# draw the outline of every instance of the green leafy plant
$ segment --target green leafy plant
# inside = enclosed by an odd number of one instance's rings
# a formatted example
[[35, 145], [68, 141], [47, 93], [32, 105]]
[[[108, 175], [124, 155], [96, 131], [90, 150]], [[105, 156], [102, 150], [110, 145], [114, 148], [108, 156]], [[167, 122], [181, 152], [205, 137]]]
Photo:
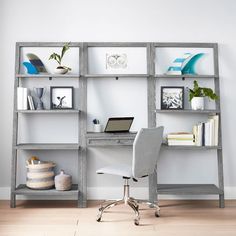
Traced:
[[198, 83], [195, 79], [194, 82], [194, 87], [193, 89], [189, 89], [189, 101], [190, 101], [195, 97], [208, 97], [209, 99], [216, 100], [219, 98], [213, 91], [211, 88], [209, 88], [199, 87]]
[[55, 52], [50, 55], [49, 60], [50, 60], [54, 59], [59, 65], [60, 68], [64, 68], [68, 70], [70, 70], [72, 69], [66, 66], [63, 66], [61, 65], [63, 57], [65, 54], [67, 50], [69, 50], [70, 47], [69, 46], [70, 43], [65, 43], [67, 44], [64, 44], [62, 48], [61, 53], [60, 55], [56, 53]]

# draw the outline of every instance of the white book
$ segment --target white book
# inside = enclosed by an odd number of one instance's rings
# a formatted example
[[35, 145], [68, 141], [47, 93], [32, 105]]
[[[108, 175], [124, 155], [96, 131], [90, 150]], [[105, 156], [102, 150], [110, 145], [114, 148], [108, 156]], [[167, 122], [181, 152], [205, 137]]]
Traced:
[[179, 139], [183, 138], [181, 139], [193, 139], [194, 137], [193, 133], [180, 132], [178, 133], [169, 133], [167, 136], [168, 139], [175, 139], [175, 138]]
[[35, 108], [32, 96], [28, 95], [28, 101], [30, 109], [31, 110], [35, 110]]
[[28, 108], [28, 97], [27, 99], [28, 94], [28, 90], [27, 88], [19, 87], [17, 89], [17, 109], [20, 110], [27, 110]]
[[210, 133], [210, 122], [209, 121], [205, 123], [205, 146], [211, 146]]
[[202, 146], [203, 145], [202, 142], [202, 134], [203, 136], [202, 131], [202, 123], [201, 123], [197, 124], [196, 141], [195, 144], [197, 146]]
[[193, 138], [192, 140], [168, 140], [168, 145], [172, 146], [177, 145], [195, 145]]
[[214, 124], [214, 122], [215, 124], [214, 119], [209, 119], [209, 121], [208, 121], [210, 124], [210, 131], [209, 129], [210, 135], [210, 142], [211, 146], [214, 146], [215, 144], [215, 135]]
[[194, 142], [196, 146], [197, 144], [197, 137], [198, 139], [197, 134], [197, 125], [194, 125], [193, 128]]
[[195, 144], [193, 140], [189, 140], [181, 141], [182, 140], [174, 141], [170, 140], [170, 142], [168, 139], [168, 145], [171, 146], [194, 146]]
[[217, 115], [212, 115], [214, 116], [210, 116], [208, 117], [214, 120], [214, 146], [217, 146], [218, 145], [218, 141], [219, 127], [219, 116]]

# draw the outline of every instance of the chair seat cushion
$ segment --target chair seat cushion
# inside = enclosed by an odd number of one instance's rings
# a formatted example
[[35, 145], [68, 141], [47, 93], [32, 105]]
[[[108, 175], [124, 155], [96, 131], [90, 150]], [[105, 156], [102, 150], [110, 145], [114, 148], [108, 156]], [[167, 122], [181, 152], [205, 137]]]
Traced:
[[131, 178], [132, 176], [132, 171], [130, 166], [126, 165], [117, 165], [115, 166], [108, 166], [101, 168], [96, 171], [97, 174], [108, 174], [117, 175], [119, 176]]

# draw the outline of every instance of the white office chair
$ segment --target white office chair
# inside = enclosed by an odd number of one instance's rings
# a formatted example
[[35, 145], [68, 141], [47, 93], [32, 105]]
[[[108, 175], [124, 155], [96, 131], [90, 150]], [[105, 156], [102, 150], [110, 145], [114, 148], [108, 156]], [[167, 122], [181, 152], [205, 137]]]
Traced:
[[107, 201], [103, 203], [99, 209], [99, 212], [97, 216], [97, 221], [100, 222], [104, 211], [112, 207], [123, 203], [129, 206], [133, 209], [135, 213], [135, 217], [134, 221], [135, 225], [139, 225], [140, 216], [139, 215], [139, 207], [138, 203], [143, 203], [155, 208], [156, 208], [155, 214], [156, 218], [160, 216], [160, 210], [159, 206], [153, 203], [145, 201], [137, 200], [129, 196], [129, 184], [128, 182], [131, 177], [136, 183], [138, 178], [146, 177], [154, 173], [157, 162], [162, 141], [163, 133], [163, 127], [159, 127], [157, 128], [142, 128], [137, 134], [134, 141], [133, 146], [133, 153], [132, 166], [126, 165], [122, 165], [110, 166], [102, 168], [96, 171], [97, 174], [110, 174], [115, 175], [122, 176], [124, 180], [124, 192], [123, 199], [118, 200], [114, 201]]

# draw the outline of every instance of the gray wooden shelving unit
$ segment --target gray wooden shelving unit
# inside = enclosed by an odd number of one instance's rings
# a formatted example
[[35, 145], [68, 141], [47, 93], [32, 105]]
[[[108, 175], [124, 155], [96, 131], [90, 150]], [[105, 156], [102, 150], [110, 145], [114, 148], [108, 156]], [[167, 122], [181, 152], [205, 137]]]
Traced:
[[[58, 191], [54, 189], [46, 190], [34, 190], [27, 188], [25, 184], [21, 184], [17, 185], [17, 162], [19, 151], [26, 150], [49, 150], [53, 151], [58, 150], [75, 150], [78, 154], [78, 171], [79, 175], [83, 175], [82, 161], [80, 157], [81, 150], [80, 145], [84, 137], [78, 129], [78, 134], [79, 139], [77, 143], [18, 143], [18, 125], [19, 113], [25, 116], [35, 114], [33, 115], [43, 114], [52, 116], [56, 116], [58, 114], [62, 114], [69, 115], [74, 114], [78, 115], [79, 126], [83, 127], [83, 119], [81, 119], [81, 114], [80, 110], [76, 109], [68, 110], [17, 110], [17, 98], [16, 94], [17, 88], [20, 84], [21, 80], [39, 80], [43, 78], [48, 78], [49, 80], [61, 78], [68, 80], [71, 79], [78, 79], [79, 89], [80, 95], [83, 96], [83, 90], [80, 85], [80, 74], [68, 74], [64, 75], [48, 74], [40, 74], [36, 75], [22, 74], [20, 72], [21, 56], [21, 52], [22, 48], [27, 47], [62, 47], [65, 43], [48, 43], [20, 42], [16, 44], [15, 69], [14, 96], [13, 125], [13, 132], [12, 155], [12, 169], [11, 192], [11, 208], [16, 206], [16, 195], [37, 196], [76, 196], [77, 199], [80, 199], [80, 191], [83, 191], [83, 187], [84, 187], [80, 181], [76, 184], [73, 184], [71, 191]], [[82, 61], [82, 43], [70, 43], [70, 47], [75, 47], [79, 48], [79, 55], [78, 55], [80, 63], [80, 68]], [[79, 103], [79, 107], [84, 105]], [[80, 201], [78, 201], [78, 206], [80, 206]], [[81, 179], [81, 176], [78, 177]]]
[[[20, 48], [29, 46], [42, 47], [54, 47], [61, 46], [65, 43], [17, 43], [16, 48], [16, 74], [15, 87], [14, 110], [12, 164], [11, 206], [15, 208], [15, 199], [16, 195], [58, 195], [56, 194], [66, 195], [63, 193], [58, 193], [54, 190], [50, 190], [41, 192], [34, 190], [28, 190], [24, 185], [16, 186], [16, 176], [17, 150], [49, 150], [66, 149], [78, 150], [78, 169], [79, 177], [78, 186], [73, 186], [73, 190], [67, 194], [78, 196], [78, 206], [86, 208], [87, 200], [86, 159], [88, 146], [123, 146], [132, 145], [136, 133], [114, 135], [114, 134], [95, 133], [87, 132], [87, 80], [91, 78], [142, 78], [147, 80], [147, 104], [148, 110], [147, 114], [148, 122], [148, 127], [156, 127], [158, 124], [158, 115], [163, 113], [188, 115], [189, 114], [216, 114], [221, 115], [220, 110], [220, 101], [216, 101], [216, 109], [200, 111], [185, 110], [171, 111], [157, 109], [156, 102], [157, 93], [156, 86], [157, 79], [173, 79], [171, 78], [182, 79], [186, 78], [193, 79], [214, 79], [215, 89], [216, 93], [220, 94], [218, 62], [218, 48], [217, 44], [209, 43], [114, 43], [90, 43], [85, 42], [83, 43], [72, 43], [71, 46], [76, 46], [80, 48], [80, 75], [37, 75], [33, 76], [29, 75], [19, 74], [19, 56]], [[62, 78], [79, 78], [79, 103], [80, 110], [60, 111], [16, 111], [16, 89], [19, 84], [19, 79], [47, 78], [51, 79]], [[17, 144], [17, 134], [18, 114], [39, 113], [53, 114], [58, 112], [73, 113], [78, 113], [79, 117], [79, 139], [78, 144]], [[156, 47], [211, 48], [212, 47], [214, 56], [214, 75], [158, 75], [155, 71]], [[142, 47], [146, 48], [147, 69], [147, 74], [89, 74], [88, 65], [88, 47]], [[219, 185], [209, 184], [158, 184], [156, 171], [149, 179], [149, 200], [156, 203], [158, 194], [191, 194], [198, 195], [200, 194], [219, 195], [219, 203], [220, 207], [224, 207], [223, 161], [222, 153], [221, 130], [221, 125], [219, 128], [219, 145], [215, 147], [179, 146], [168, 146], [163, 143], [163, 148], [171, 150], [205, 150], [214, 149], [217, 151], [218, 167], [218, 175]]]

